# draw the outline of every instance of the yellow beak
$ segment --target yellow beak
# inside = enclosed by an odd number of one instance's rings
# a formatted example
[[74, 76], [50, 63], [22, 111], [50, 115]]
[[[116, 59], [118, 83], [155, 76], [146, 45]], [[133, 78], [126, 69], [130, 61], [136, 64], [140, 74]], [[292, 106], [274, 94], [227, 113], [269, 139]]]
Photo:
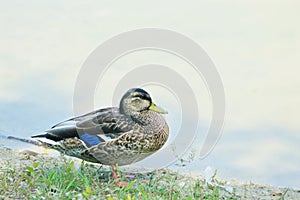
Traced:
[[156, 105], [152, 102], [151, 107], [150, 105], [149, 110], [151, 110], [161, 114], [168, 114], [168, 112], [162, 108]]

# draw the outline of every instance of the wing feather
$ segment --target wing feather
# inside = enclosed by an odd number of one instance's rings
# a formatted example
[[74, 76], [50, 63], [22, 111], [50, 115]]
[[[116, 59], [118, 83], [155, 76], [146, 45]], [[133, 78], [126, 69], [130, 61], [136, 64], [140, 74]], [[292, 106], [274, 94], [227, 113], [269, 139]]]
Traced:
[[102, 109], [99, 109], [95, 111], [76, 117], [69, 119], [55, 125], [49, 130], [46, 131], [46, 134], [35, 136], [32, 137], [45, 137], [57, 141], [62, 140], [68, 138], [75, 137], [79, 138], [86, 143], [89, 147], [97, 144], [101, 142], [105, 142], [118, 137], [132, 128], [132, 121], [126, 116], [120, 113], [118, 108], [106, 108]]

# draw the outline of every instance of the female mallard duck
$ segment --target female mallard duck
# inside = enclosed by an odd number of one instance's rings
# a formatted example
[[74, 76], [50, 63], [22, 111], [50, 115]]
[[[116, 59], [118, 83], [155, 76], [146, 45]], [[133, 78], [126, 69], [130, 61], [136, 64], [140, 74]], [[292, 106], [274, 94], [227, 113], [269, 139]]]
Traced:
[[56, 142], [52, 143], [41, 142], [45, 145], [61, 152], [67, 155], [79, 158], [90, 162], [99, 163], [106, 165], [127, 165], [141, 160], [152, 154], [161, 148], [167, 140], [169, 133], [169, 127], [161, 114], [168, 113], [154, 104], [150, 96], [145, 90], [138, 88], [133, 88], [126, 92], [120, 102], [119, 108], [114, 107], [101, 109], [95, 111], [60, 123], [54, 126], [43, 134], [32, 136], [34, 138], [47, 138]]

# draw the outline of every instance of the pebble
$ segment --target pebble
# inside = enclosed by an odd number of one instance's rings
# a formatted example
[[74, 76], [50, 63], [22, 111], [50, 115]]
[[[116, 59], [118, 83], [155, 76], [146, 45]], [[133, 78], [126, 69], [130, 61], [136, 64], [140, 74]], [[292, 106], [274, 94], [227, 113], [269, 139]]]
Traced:
[[39, 155], [37, 154], [39, 153], [29, 150], [24, 150], [19, 153], [21, 154], [33, 156]]

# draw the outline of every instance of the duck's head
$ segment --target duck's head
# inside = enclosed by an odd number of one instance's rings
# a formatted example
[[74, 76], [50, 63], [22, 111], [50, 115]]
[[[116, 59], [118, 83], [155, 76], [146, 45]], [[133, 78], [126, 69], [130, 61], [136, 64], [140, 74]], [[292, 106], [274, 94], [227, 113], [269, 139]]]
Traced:
[[153, 103], [151, 98], [149, 94], [144, 90], [140, 88], [135, 88], [128, 90], [123, 96], [120, 102], [120, 112], [127, 115], [133, 115], [140, 112], [150, 110], [163, 114], [167, 114], [167, 111], [157, 106]]

